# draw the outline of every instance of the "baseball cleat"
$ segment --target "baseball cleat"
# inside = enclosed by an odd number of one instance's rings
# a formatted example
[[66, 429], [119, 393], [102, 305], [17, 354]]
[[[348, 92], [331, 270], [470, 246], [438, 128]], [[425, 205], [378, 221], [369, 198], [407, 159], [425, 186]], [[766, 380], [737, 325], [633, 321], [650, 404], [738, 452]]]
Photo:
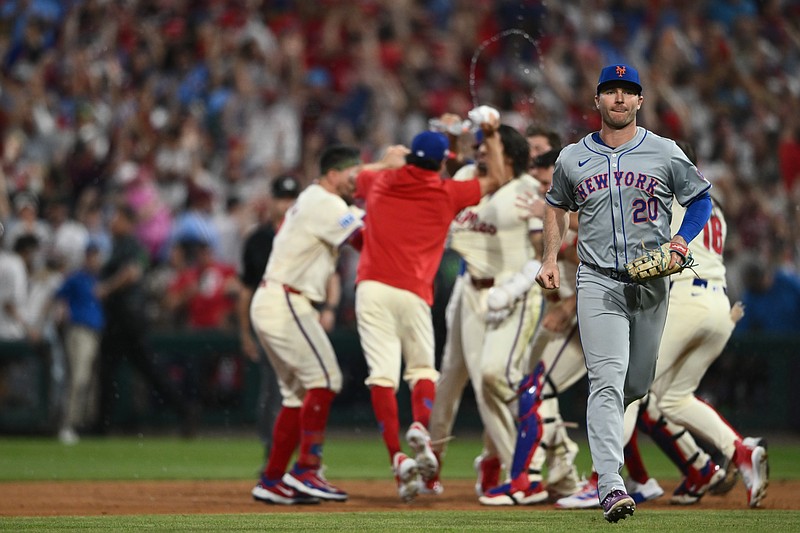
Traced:
[[[484, 505], [493, 506], [501, 506], [528, 505], [545, 502], [548, 498], [548, 493], [543, 487], [541, 481], [529, 482], [528, 486], [523, 489], [518, 489], [514, 487], [514, 483], [508, 483], [492, 488], [483, 495], [479, 497], [479, 502]], [[525, 478], [527, 484], [527, 475]]]
[[767, 440], [762, 437], [745, 437], [741, 442], [746, 446], [752, 448], [759, 446], [763, 447], [766, 451], [768, 449]]
[[405, 454], [401, 452], [396, 452], [392, 460], [393, 469], [397, 483], [399, 495], [403, 501], [409, 502], [417, 496], [420, 486], [419, 472], [417, 462]]
[[320, 470], [316, 469], [301, 469], [296, 465], [291, 471], [283, 476], [282, 480], [285, 484], [301, 493], [324, 500], [331, 501], [346, 501], [348, 497], [347, 493], [331, 484], [325, 479]]
[[626, 486], [629, 494], [636, 504], [638, 504], [661, 497], [664, 493], [664, 490], [654, 478], [649, 478], [646, 483], [642, 484], [630, 479], [626, 480]]
[[768, 479], [769, 469], [766, 449], [762, 446], [747, 446], [741, 441], [737, 441], [736, 445], [735, 460], [736, 464], [739, 469], [746, 488], [748, 496], [748, 505], [751, 507], [759, 507], [761, 502], [766, 496], [766, 491], [768, 484]]
[[443, 493], [444, 489], [443, 485], [438, 477], [426, 481], [420, 478], [419, 494], [430, 495], [439, 495]]
[[586, 481], [581, 489], [575, 494], [556, 500], [555, 507], [559, 509], [588, 509], [600, 507], [597, 478], [594, 474], [590, 479]]
[[601, 504], [603, 511], [603, 517], [609, 522], [614, 523], [626, 518], [634, 513], [636, 506], [635, 502], [628, 494], [621, 490], [612, 490], [603, 500]]
[[424, 482], [435, 478], [439, 469], [439, 462], [433, 450], [430, 437], [428, 432], [424, 425], [419, 422], [413, 422], [406, 433], [406, 439], [409, 445], [416, 454], [415, 458], [421, 478]]
[[268, 480], [262, 477], [257, 484], [250, 492], [254, 500], [266, 503], [287, 505], [308, 504], [316, 504], [320, 502], [320, 499], [300, 492], [287, 485], [281, 480]]
[[709, 487], [708, 493], [715, 496], [721, 496], [726, 494], [731, 491], [738, 481], [739, 475], [739, 471], [732, 459], [726, 457], [719, 467], [725, 470], [725, 477], [718, 482]]
[[675, 490], [670, 499], [670, 503], [677, 505], [691, 505], [697, 503], [710, 488], [725, 479], [726, 475], [726, 471], [709, 459], [708, 459], [705, 465], [699, 470], [689, 467], [689, 475], [684, 478], [681, 483]]
[[482, 454], [474, 459], [473, 466], [478, 476], [475, 486], [476, 495], [479, 497], [483, 495], [491, 489], [499, 485], [499, 481], [501, 469], [501, 464], [499, 458], [486, 456]]

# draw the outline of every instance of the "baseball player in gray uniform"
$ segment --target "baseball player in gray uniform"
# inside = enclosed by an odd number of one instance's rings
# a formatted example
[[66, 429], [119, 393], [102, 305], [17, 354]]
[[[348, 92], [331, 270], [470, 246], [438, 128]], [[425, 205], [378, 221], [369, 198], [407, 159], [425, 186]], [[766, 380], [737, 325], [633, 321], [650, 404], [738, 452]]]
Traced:
[[[557, 255], [568, 226], [568, 211], [579, 211], [578, 256], [581, 262], [576, 277], [578, 321], [590, 386], [587, 408], [587, 428], [592, 460], [598, 474], [598, 492], [605, 519], [613, 523], [634, 513], [635, 501], [628, 495], [620, 472], [623, 465], [623, 415], [625, 406], [645, 395], [652, 384], [658, 351], [666, 317], [669, 279], [661, 278], [633, 284], [623, 265], [645, 252], [669, 242], [672, 266], [686, 256], [689, 243], [702, 229], [711, 214], [710, 185], [675, 143], [636, 125], [636, 114], [644, 100], [638, 73], [632, 66], [620, 64], [602, 68], [594, 101], [602, 119], [601, 129], [564, 149], [557, 160], [544, 221], [544, 255], [537, 281], [546, 290], [561, 286]], [[688, 209], [680, 230], [670, 239], [670, 226], [673, 197]]]
[[[625, 442], [634, 433], [634, 424], [647, 433], [672, 460], [686, 476], [670, 498], [671, 503], [684, 505], [697, 503], [708, 490], [718, 494], [730, 491], [740, 470], [745, 482], [749, 507], [758, 507], [765, 496], [768, 483], [767, 453], [760, 438], [744, 438], [712, 407], [693, 395], [708, 367], [717, 359], [730, 336], [736, 321], [743, 314], [740, 305], [731, 306], [726, 291], [726, 271], [723, 261], [723, 250], [728, 228], [720, 206], [714, 204], [708, 221], [692, 247], [697, 263], [692, 270], [671, 275], [670, 303], [651, 393], [641, 401], [641, 410], [637, 402], [628, 406], [625, 415]], [[593, 505], [589, 498], [592, 487], [588, 486], [579, 494], [558, 501], [557, 506], [563, 508], [584, 508]], [[697, 444], [691, 434], [699, 435], [706, 443], [720, 449], [725, 461], [720, 468]], [[676, 205], [670, 227], [676, 232], [683, 222], [685, 210]], [[678, 142], [681, 148], [694, 163], [694, 153], [689, 145]], [[626, 454], [626, 466], [631, 474], [631, 465]], [[595, 483], [594, 506], [598, 505]]]

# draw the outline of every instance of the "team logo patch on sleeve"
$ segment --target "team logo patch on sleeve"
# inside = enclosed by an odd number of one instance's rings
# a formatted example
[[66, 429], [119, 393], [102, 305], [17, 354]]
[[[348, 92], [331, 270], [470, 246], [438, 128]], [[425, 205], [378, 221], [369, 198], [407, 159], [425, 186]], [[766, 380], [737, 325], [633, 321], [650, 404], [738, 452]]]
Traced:
[[347, 213], [340, 218], [338, 222], [341, 228], [346, 228], [355, 222], [356, 218], [355, 217], [352, 213]]

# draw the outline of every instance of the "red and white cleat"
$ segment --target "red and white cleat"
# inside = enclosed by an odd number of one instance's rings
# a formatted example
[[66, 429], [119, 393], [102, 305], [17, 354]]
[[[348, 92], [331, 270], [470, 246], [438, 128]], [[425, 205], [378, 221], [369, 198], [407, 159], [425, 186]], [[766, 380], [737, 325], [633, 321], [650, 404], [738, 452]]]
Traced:
[[734, 461], [740, 472], [747, 490], [748, 500], [748, 505], [753, 508], [758, 507], [766, 496], [766, 491], [768, 484], [768, 479], [769, 471], [767, 453], [766, 449], [762, 446], [750, 443], [746, 444], [741, 441], [737, 441], [734, 457]]

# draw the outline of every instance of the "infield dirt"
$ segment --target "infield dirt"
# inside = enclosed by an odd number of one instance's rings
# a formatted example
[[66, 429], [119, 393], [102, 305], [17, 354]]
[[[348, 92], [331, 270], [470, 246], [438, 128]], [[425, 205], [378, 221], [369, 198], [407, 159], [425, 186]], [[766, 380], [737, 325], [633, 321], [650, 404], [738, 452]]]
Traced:
[[[503, 508], [492, 508], [480, 505], [475, 495], [472, 480], [445, 480], [445, 492], [438, 496], [424, 495], [409, 503], [399, 501], [393, 480], [331, 480], [339, 487], [349, 492], [349, 501], [342, 503], [327, 502], [317, 505], [291, 506], [269, 505], [253, 501], [249, 493], [255, 481], [144, 481], [26, 482], [0, 483], [0, 516], [71, 516], [161, 514], [206, 514], [272, 512], [351, 512], [417, 510], [491, 510], [502, 513]], [[765, 509], [788, 510], [800, 510], [800, 481], [772, 480], [763, 505]], [[747, 509], [744, 486], [740, 483], [726, 496], [707, 496], [698, 504], [685, 508], [720, 509]], [[641, 504], [640, 510], [675, 508], [669, 504], [668, 496], [676, 487], [677, 481], [662, 482], [666, 494], [659, 499]], [[558, 512], [551, 503], [526, 507], [532, 510]]]

